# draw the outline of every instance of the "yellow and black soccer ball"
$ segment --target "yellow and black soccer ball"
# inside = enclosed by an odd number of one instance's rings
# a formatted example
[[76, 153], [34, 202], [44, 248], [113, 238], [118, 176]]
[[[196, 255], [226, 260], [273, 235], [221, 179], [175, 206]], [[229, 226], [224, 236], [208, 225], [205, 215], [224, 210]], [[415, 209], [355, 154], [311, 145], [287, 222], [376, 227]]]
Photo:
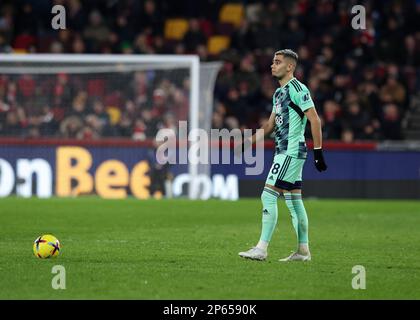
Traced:
[[58, 256], [60, 252], [61, 248], [60, 242], [59, 241], [55, 236], [48, 234], [39, 237], [34, 241], [33, 248], [34, 255], [38, 258], [43, 259], [54, 257]]

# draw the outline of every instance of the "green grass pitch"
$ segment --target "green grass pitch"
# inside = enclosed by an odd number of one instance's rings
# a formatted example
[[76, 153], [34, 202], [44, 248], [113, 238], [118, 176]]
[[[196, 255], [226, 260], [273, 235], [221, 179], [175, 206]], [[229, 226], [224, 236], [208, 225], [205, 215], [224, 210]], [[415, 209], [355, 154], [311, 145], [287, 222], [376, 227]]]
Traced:
[[[0, 299], [403, 299], [420, 299], [420, 201], [305, 200], [309, 218], [311, 249], [313, 260], [308, 263], [279, 263], [278, 259], [288, 255], [295, 246], [295, 237], [284, 201], [279, 201], [279, 215], [278, 224], [270, 246], [268, 260], [262, 263], [238, 258], [238, 252], [247, 249], [256, 243], [260, 234], [261, 208], [260, 199], [241, 200], [237, 202], [221, 201], [155, 200], [145, 201], [133, 200], [104, 200], [97, 198], [58, 199], [30, 199], [4, 198], [0, 205]], [[52, 232], [63, 244], [61, 255], [54, 259], [43, 260], [35, 258], [32, 252], [32, 243], [37, 236]], [[58, 264], [66, 268], [66, 290], [52, 290], [52, 267]], [[364, 265], [366, 272], [366, 290], [352, 290], [352, 267], [356, 265]]]

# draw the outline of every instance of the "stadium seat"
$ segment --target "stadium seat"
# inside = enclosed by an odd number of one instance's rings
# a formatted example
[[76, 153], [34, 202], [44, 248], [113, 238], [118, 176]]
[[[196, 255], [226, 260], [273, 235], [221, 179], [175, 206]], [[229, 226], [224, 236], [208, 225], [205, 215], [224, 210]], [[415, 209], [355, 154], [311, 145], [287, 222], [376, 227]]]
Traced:
[[244, 8], [242, 4], [231, 3], [227, 3], [222, 6], [220, 11], [219, 14], [219, 21], [223, 23], [230, 23], [234, 25], [236, 26], [234, 27], [239, 27], [242, 21], [244, 14]]
[[106, 108], [106, 112], [109, 114], [111, 125], [116, 125], [120, 120], [121, 116], [121, 112], [119, 108], [112, 106], [110, 106]]
[[165, 22], [165, 27], [164, 31], [165, 37], [166, 39], [177, 40], [182, 40], [189, 27], [188, 21], [185, 19], [167, 19]]
[[229, 48], [230, 44], [230, 38], [226, 36], [218, 35], [217, 36], [213, 36], [208, 39], [207, 47], [209, 55], [216, 55], [228, 48]]
[[16, 49], [17, 48], [13, 49], [13, 53], [16, 54], [26, 54], [29, 52], [25, 49], [20, 48]]

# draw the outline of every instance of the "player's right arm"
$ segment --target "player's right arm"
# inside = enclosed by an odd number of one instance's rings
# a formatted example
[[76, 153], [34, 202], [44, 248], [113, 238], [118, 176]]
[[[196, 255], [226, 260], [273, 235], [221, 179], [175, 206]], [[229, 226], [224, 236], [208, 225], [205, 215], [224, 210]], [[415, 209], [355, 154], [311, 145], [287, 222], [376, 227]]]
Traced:
[[251, 137], [251, 144], [255, 144], [257, 141], [261, 141], [266, 136], [272, 133], [274, 129], [275, 125], [275, 114], [276, 113], [272, 112], [268, 121], [264, 123], [260, 129]]
[[243, 141], [243, 144], [237, 147], [235, 151], [235, 154], [239, 154], [254, 144], [258, 141], [261, 141], [266, 136], [272, 133], [275, 127], [275, 116], [276, 116], [275, 112], [272, 112], [268, 121], [264, 123], [260, 129], [259, 128], [255, 134], [254, 134], [249, 138]]

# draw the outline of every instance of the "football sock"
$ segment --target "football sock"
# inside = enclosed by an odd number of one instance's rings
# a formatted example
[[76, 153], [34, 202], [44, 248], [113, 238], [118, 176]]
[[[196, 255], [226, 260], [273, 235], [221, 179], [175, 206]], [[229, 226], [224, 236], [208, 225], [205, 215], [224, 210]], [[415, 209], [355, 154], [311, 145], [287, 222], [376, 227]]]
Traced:
[[309, 248], [308, 244], [300, 243], [298, 249], [298, 253], [303, 254], [301, 255], [306, 255], [310, 254]]
[[285, 201], [290, 213], [292, 219], [292, 223], [296, 233], [299, 245], [299, 252], [303, 254], [309, 253], [308, 244], [308, 220], [305, 208], [303, 204], [302, 198], [302, 194], [292, 193], [284, 193]]
[[279, 197], [279, 193], [272, 189], [265, 187], [262, 193], [261, 198], [263, 206], [262, 221], [262, 229], [261, 233], [260, 242], [263, 241], [267, 243], [271, 240], [277, 221], [278, 216], [277, 199]]
[[267, 241], [259, 240], [258, 245], [257, 243], [256, 247], [263, 250], [267, 250], [267, 248], [269, 243]]

